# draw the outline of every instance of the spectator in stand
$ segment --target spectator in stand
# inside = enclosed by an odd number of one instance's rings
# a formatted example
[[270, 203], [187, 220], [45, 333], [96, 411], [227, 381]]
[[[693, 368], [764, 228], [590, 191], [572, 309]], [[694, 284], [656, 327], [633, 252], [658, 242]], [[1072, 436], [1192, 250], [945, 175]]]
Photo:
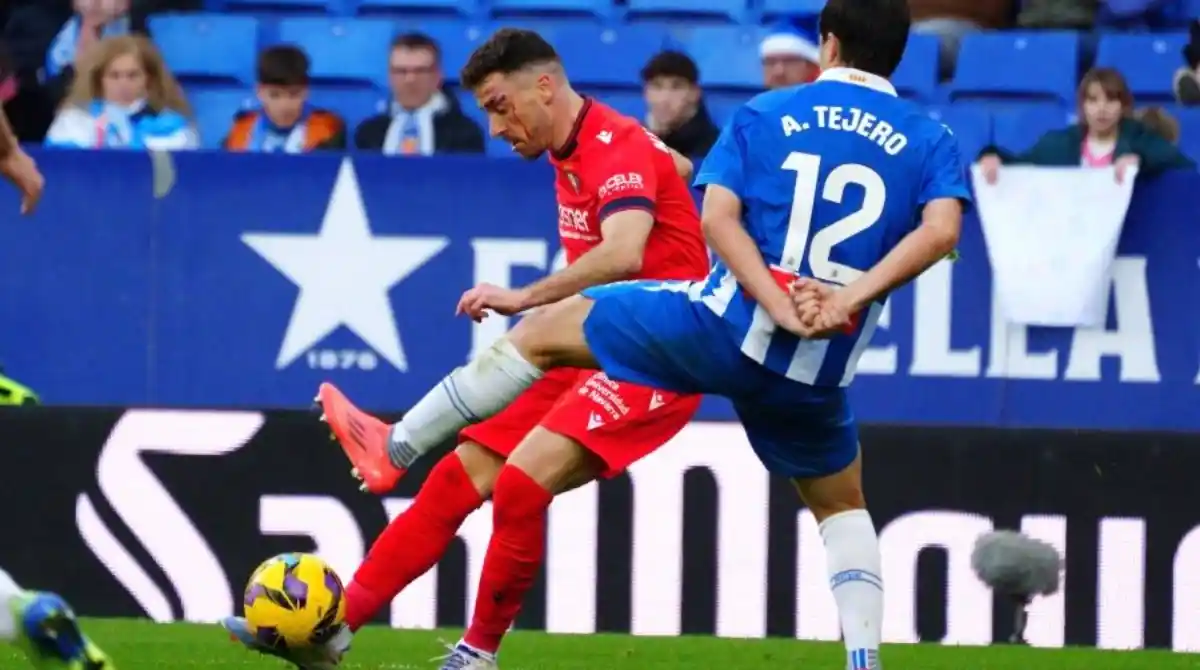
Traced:
[[1023, 0], [1017, 22], [1022, 27], [1036, 28], [1089, 30], [1095, 26], [1099, 5], [1098, 0]]
[[1116, 167], [1117, 181], [1122, 180], [1125, 170], [1132, 166], [1139, 166], [1139, 176], [1149, 176], [1171, 169], [1194, 168], [1194, 163], [1161, 135], [1132, 117], [1133, 99], [1125, 80], [1115, 69], [1097, 68], [1090, 71], [1083, 77], [1078, 90], [1078, 112], [1081, 123], [1047, 133], [1027, 153], [1013, 154], [994, 146], [984, 149], [979, 160], [985, 180], [995, 184], [1001, 164], [1028, 164], [1050, 166]]
[[1010, 24], [1013, 13], [1012, 0], [909, 0], [913, 23], [911, 28], [914, 33], [934, 34], [940, 41], [940, 71], [943, 78], [947, 78], [952, 74], [962, 38], [968, 33], [983, 30], [1000, 28]]
[[485, 139], [482, 129], [463, 113], [456, 98], [444, 91], [440, 48], [432, 38], [420, 33], [408, 33], [395, 38], [389, 56], [389, 82], [393, 97], [388, 113], [377, 115], [362, 122], [355, 132], [354, 145], [359, 150], [381, 151], [384, 155], [426, 155], [449, 153], [484, 153]]
[[714, 144], [720, 131], [711, 118], [704, 104], [699, 81], [699, 71], [694, 61], [685, 54], [677, 51], [664, 51], [651, 58], [641, 71], [644, 95], [648, 110], [646, 126], [657, 135], [671, 148], [683, 155], [695, 159], [702, 158]]
[[190, 121], [191, 112], [180, 87], [165, 65], [155, 46], [145, 37], [138, 35], [104, 38], [88, 51], [66, 100], [47, 133], [46, 145], [79, 148], [192, 149], [199, 147], [199, 138]]
[[1190, 37], [1189, 41], [1182, 50], [1185, 66], [1176, 71], [1173, 86], [1176, 99], [1183, 105], [1193, 106], [1200, 104], [1200, 20], [1195, 20], [1190, 23]]
[[78, 61], [89, 47], [103, 38], [131, 34], [146, 34], [146, 18], [154, 12], [199, 10], [203, 0], [8, 0], [10, 19], [4, 26], [3, 39], [12, 57], [19, 82], [19, 93], [8, 109], [15, 130], [23, 141], [41, 141], [55, 111], [71, 86]]
[[781, 20], [771, 27], [760, 45], [760, 56], [762, 61], [765, 88], [774, 89], [813, 82], [820, 74], [818, 41], [816, 37], [816, 27], [796, 19]]
[[309, 76], [310, 60], [304, 51], [294, 45], [279, 45], [265, 49], [258, 57], [256, 94], [261, 108], [242, 111], [235, 115], [231, 129], [223, 142], [223, 147], [231, 151], [299, 154], [319, 150], [341, 150], [346, 148], [346, 128], [344, 120], [334, 112], [310, 107], [308, 103], [310, 81]]
[[1180, 126], [1177, 119], [1162, 107], [1152, 106], [1135, 111], [1134, 118], [1144, 124], [1151, 130], [1159, 134], [1173, 145], [1177, 145], [1180, 137]]

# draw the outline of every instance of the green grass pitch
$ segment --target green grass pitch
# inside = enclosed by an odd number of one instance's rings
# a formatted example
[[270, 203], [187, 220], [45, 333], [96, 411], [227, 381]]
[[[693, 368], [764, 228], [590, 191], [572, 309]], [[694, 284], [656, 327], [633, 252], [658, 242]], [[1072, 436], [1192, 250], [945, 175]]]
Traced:
[[[655, 638], [614, 635], [554, 635], [516, 631], [507, 641], [501, 657], [502, 670], [674, 670], [678, 669], [765, 670], [792, 668], [811, 670], [841, 670], [845, 661], [840, 645], [776, 639], [762, 640], [735, 640], [693, 637]], [[86, 620], [84, 629], [111, 655], [119, 670], [209, 669], [216, 670], [284, 669], [281, 661], [244, 651], [215, 626], [180, 624], [163, 625], [131, 620]], [[1200, 656], [1159, 651], [1114, 652], [1083, 649], [1050, 650], [1004, 647], [946, 647], [931, 645], [888, 645], [882, 659], [889, 670], [1165, 670], [1200, 668]], [[438, 640], [456, 641], [459, 631], [406, 631], [369, 627], [356, 638], [355, 646], [343, 666], [349, 670], [437, 670], [432, 658], [445, 652]], [[0, 668], [16, 670], [24, 667], [16, 654], [4, 648], [0, 653]]]

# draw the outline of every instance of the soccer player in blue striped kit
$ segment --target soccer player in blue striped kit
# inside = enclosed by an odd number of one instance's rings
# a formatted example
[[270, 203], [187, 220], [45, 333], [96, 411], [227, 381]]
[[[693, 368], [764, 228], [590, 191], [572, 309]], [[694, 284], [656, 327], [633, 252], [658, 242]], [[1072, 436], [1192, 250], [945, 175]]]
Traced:
[[[721, 395], [731, 399], [757, 455], [771, 473], [790, 478], [820, 524], [850, 670], [878, 669], [884, 599], [878, 538], [863, 496], [857, 426], [845, 393], [889, 294], [953, 251], [958, 239], [962, 216], [971, 199], [954, 136], [915, 105], [900, 99], [887, 79], [901, 60], [911, 24], [906, 0], [829, 0], [820, 17], [822, 76], [813, 84], [763, 93], [737, 111], [696, 177], [705, 189], [703, 223], [708, 241], [720, 259], [705, 281], [633, 281], [598, 287], [529, 315], [484, 354], [450, 374], [391, 429], [389, 452], [397, 470], [455, 435], [464, 426], [498, 412], [548, 370], [562, 366], [602, 369], [611, 379], [679, 392]], [[549, 490], [565, 477], [563, 458], [523, 461], [518, 474], [498, 477], [494, 499], [516, 496], [500, 490], [502, 481], [529, 480]], [[483, 285], [465, 294], [459, 310], [476, 319], [518, 311], [503, 291]], [[546, 506], [520, 505], [520, 516], [509, 510], [504, 523], [543, 523]], [[461, 647], [458, 668], [495, 667], [492, 660], [476, 663], [473, 650]]]

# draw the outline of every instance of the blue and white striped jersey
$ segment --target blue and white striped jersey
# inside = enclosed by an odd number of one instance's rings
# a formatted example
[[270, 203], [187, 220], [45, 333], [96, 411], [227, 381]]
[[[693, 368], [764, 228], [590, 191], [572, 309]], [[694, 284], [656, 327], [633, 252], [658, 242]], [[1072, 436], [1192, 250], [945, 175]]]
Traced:
[[[851, 69], [829, 69], [813, 84], [767, 92], [752, 99], [737, 111], [704, 162], [696, 180], [697, 185], [719, 185], [732, 191], [742, 202], [744, 224], [770, 266], [844, 286], [875, 265], [918, 224], [923, 205], [935, 199], [956, 198], [969, 205], [971, 197], [957, 143], [948, 129], [910, 102], [898, 98], [892, 85], [882, 77]], [[874, 332], [883, 304], [875, 303], [861, 317], [854, 332], [827, 340], [804, 340], [776, 327], [767, 314], [739, 285], [723, 263], [717, 262], [702, 289], [691, 294], [724, 320], [747, 357], [791, 379], [815, 386], [846, 386], [852, 381], [859, 359]]]

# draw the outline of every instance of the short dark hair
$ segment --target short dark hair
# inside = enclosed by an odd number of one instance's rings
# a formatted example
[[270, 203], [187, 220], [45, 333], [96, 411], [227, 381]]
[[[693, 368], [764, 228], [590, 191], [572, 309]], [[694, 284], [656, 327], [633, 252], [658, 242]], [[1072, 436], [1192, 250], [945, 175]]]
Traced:
[[671, 50], [665, 50], [652, 57], [642, 69], [640, 74], [643, 83], [648, 83], [653, 79], [660, 77], [678, 77], [695, 86], [699, 83], [699, 71], [695, 62], [683, 52]]
[[561, 63], [559, 56], [551, 44], [535, 31], [510, 28], [504, 28], [499, 30], [473, 52], [460, 73], [460, 80], [465, 89], [475, 89], [489, 76], [496, 73], [511, 74], [531, 66], [552, 63]]
[[844, 64], [882, 77], [890, 77], [900, 62], [908, 40], [911, 18], [907, 0], [828, 0], [820, 15], [819, 32], [822, 37], [831, 35], [839, 39], [841, 50], [841, 59]]
[[393, 41], [391, 45], [391, 49], [427, 50], [433, 53], [435, 62], [441, 62], [441, 49], [437, 42], [431, 37], [426, 34], [418, 32], [409, 32], [398, 35]]
[[257, 65], [257, 82], [262, 85], [287, 86], [308, 86], [310, 61], [306, 53], [299, 47], [292, 45], [276, 45], [263, 50], [259, 55]]

